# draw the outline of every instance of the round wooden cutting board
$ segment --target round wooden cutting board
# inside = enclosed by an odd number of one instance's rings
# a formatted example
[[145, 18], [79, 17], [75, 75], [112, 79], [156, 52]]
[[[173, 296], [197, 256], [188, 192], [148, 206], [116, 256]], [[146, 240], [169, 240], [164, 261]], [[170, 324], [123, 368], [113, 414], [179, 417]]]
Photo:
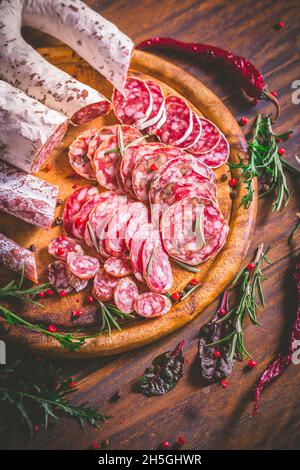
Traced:
[[[194, 274], [173, 264], [174, 284], [172, 292], [179, 291], [186, 287], [191, 279], [196, 277], [201, 281], [200, 286], [183, 301], [173, 306], [171, 311], [163, 317], [152, 320], [135, 320], [124, 325], [122, 331], [114, 331], [110, 337], [107, 333], [96, 336], [101, 321], [96, 306], [87, 302], [89, 290], [60, 299], [57, 295], [43, 300], [43, 308], [29, 304], [18, 306], [18, 313], [32, 322], [47, 324], [52, 323], [56, 325], [59, 332], [64, 332], [80, 330], [77, 336], [90, 334], [95, 336], [87, 341], [77, 352], [73, 353], [61, 348], [59, 343], [54, 339], [38, 333], [9, 325], [2, 319], [0, 320], [4, 330], [3, 339], [17, 342], [42, 353], [73, 358], [94, 357], [114, 354], [136, 348], [160, 339], [191, 321], [222, 292], [239, 268], [247, 252], [252, 236], [255, 224], [257, 201], [255, 199], [248, 210], [239, 207], [245, 188], [242, 183], [237, 186], [237, 195], [232, 201], [228, 181], [221, 181], [221, 175], [227, 174], [228, 178], [239, 176], [236, 170], [230, 171], [227, 165], [216, 170], [219, 182], [218, 195], [221, 210], [229, 222], [230, 230], [226, 244], [215, 258], [202, 264], [198, 273]], [[238, 155], [244, 158], [247, 146], [241, 129], [227, 108], [214, 94], [195, 78], [179, 68], [158, 57], [144, 52], [136, 51], [132, 59], [130, 75], [152, 78], [159, 81], [166, 95], [175, 93], [185, 98], [194, 110], [213, 121], [227, 137], [231, 147], [230, 161], [238, 162]], [[64, 202], [74, 185], [84, 185], [88, 182], [82, 178], [72, 178], [72, 169], [69, 164], [67, 154], [70, 143], [85, 129], [113, 124], [117, 121], [112, 111], [107, 117], [97, 119], [91, 123], [77, 127], [70, 126], [62, 144], [52, 153], [48, 162], [53, 166], [51, 170], [41, 170], [37, 176], [59, 186], [60, 190], [59, 198]], [[25, 247], [33, 244], [37, 247], [36, 256], [40, 282], [47, 282], [46, 272], [48, 264], [53, 260], [47, 251], [48, 242], [62, 232], [62, 226], [55, 227], [48, 231], [39, 229], [6, 214], [0, 214], [1, 232]], [[45, 48], [38, 50], [45, 58], [81, 81], [99, 90], [107, 97], [111, 97], [112, 87], [105, 79], [67, 47]], [[2, 267], [0, 267], [0, 287], [14, 278], [14, 274]], [[85, 313], [76, 320], [72, 320], [72, 311], [81, 308]], [[56, 217], [62, 216], [64, 204], [57, 208]]]

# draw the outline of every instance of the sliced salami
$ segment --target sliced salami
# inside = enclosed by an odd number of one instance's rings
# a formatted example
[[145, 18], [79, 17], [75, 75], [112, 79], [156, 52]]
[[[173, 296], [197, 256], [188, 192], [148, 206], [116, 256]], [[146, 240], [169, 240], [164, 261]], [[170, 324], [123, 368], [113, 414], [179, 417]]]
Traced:
[[99, 193], [98, 189], [94, 186], [86, 185], [88, 186], [82, 186], [76, 189], [68, 198], [65, 205], [63, 216], [63, 223], [65, 232], [72, 237], [74, 236], [73, 231], [73, 222], [75, 217], [78, 213], [83, 205], [89, 200]]
[[147, 85], [143, 80], [133, 77], [128, 77], [125, 84], [123, 95], [115, 89], [113, 93], [112, 99], [115, 115], [122, 124], [135, 125], [145, 121], [149, 118], [152, 110], [152, 95]]
[[73, 274], [67, 267], [67, 273], [69, 281], [70, 286], [77, 292], [79, 292], [83, 290], [87, 287], [88, 283], [88, 280], [83, 280]]
[[74, 218], [73, 223], [72, 231], [75, 238], [80, 239], [84, 239], [84, 233], [87, 221], [88, 221], [90, 214], [96, 205], [100, 203], [104, 203], [108, 199], [110, 198], [110, 194], [109, 190], [104, 192], [96, 195], [87, 201], [81, 208]]
[[192, 113], [192, 117], [193, 127], [191, 132], [187, 138], [182, 142], [179, 144], [177, 144], [179, 148], [185, 149], [189, 149], [191, 147], [195, 146], [199, 140], [201, 136], [202, 130], [202, 126], [200, 118], [194, 113]]
[[[89, 144], [87, 154], [90, 160], [93, 161], [94, 156], [97, 149], [102, 143], [110, 137], [118, 135], [118, 131], [119, 125], [113, 125], [111, 126], [106, 126], [97, 131], [94, 137]], [[136, 138], [140, 137], [141, 135], [135, 128], [131, 126], [124, 125], [120, 127], [122, 128], [122, 133], [131, 133], [136, 136]]]
[[68, 254], [67, 260], [67, 264], [68, 268], [74, 275], [78, 277], [82, 280], [88, 280], [93, 278], [97, 272], [99, 268], [99, 263], [98, 259], [90, 256], [77, 254], [72, 252]]
[[212, 150], [206, 153], [201, 153], [194, 156], [198, 159], [204, 163], [208, 166], [212, 168], [217, 168], [224, 164], [228, 161], [230, 150], [229, 144], [227, 140], [223, 134], [221, 134], [221, 137], [216, 147]]
[[201, 135], [197, 143], [190, 147], [189, 147], [188, 151], [193, 154], [196, 155], [209, 152], [213, 150], [217, 145], [221, 137], [221, 134], [217, 127], [209, 120], [201, 117], [200, 120], [202, 126], [202, 130]]
[[143, 276], [147, 284], [151, 291], [161, 293], [167, 292], [172, 287], [173, 283], [172, 269], [169, 260], [167, 253], [164, 250], [162, 244], [159, 230], [152, 230], [144, 243], [142, 255], [143, 272]]
[[165, 107], [165, 103], [164, 105], [162, 115], [158, 122], [155, 124], [147, 128], [147, 134], [152, 135], [156, 135], [158, 130], [164, 125], [167, 119], [167, 113]]
[[130, 251], [131, 247], [131, 242], [133, 237], [135, 233], [139, 228], [144, 226], [148, 224], [149, 222], [149, 212], [146, 206], [142, 205], [136, 211], [133, 215], [128, 224], [127, 227], [125, 235], [125, 241], [127, 249]]
[[119, 280], [116, 287], [114, 291], [114, 301], [118, 309], [125, 313], [130, 313], [134, 312], [134, 303], [139, 294], [137, 286], [134, 280], [130, 277], [126, 277]]
[[96, 180], [95, 173], [92, 164], [88, 155], [88, 151], [89, 145], [99, 130], [95, 129], [88, 129], [81, 134], [74, 140], [69, 149], [68, 155], [70, 164], [76, 173], [85, 178], [93, 180]]
[[163, 92], [159, 84], [151, 80], [145, 80], [146, 85], [147, 85], [152, 96], [152, 109], [150, 114], [147, 120], [142, 122], [142, 123], [137, 125], [138, 130], [143, 130], [149, 127], [155, 125], [159, 121], [162, 116], [165, 107], [164, 102], [165, 100]]
[[72, 292], [73, 288], [69, 282], [69, 278], [67, 270], [67, 266], [65, 262], [61, 260], [56, 260], [48, 266], [48, 275], [49, 283], [59, 292], [63, 291], [66, 293]]
[[113, 276], [117, 278], [120, 278], [128, 276], [133, 273], [132, 272], [132, 268], [131, 263], [129, 259], [125, 257], [116, 257], [112, 256], [105, 262], [104, 267], [105, 271]]
[[163, 143], [171, 145], [178, 145], [187, 139], [191, 132], [192, 132], [193, 126], [192, 112], [187, 103], [182, 99], [182, 98], [173, 95], [166, 97], [165, 104], [167, 116], [165, 123], [157, 130], [156, 134]]
[[145, 282], [143, 275], [143, 265], [142, 258], [143, 248], [146, 240], [153, 229], [152, 223], [141, 227], [134, 233], [131, 243], [130, 257], [132, 265], [133, 272], [137, 280], [141, 282]]
[[197, 197], [191, 197], [175, 203], [163, 214], [161, 226], [163, 243], [168, 254], [172, 257], [180, 260], [189, 265], [197, 265], [216, 255], [220, 250], [225, 242], [228, 231], [228, 226], [222, 214], [216, 204], [210, 200]]
[[38, 283], [38, 278], [36, 264], [34, 254], [30, 251], [22, 247], [12, 240], [8, 238], [4, 235], [0, 233], [0, 263], [9, 269], [15, 272], [19, 273], [23, 273], [25, 278], [35, 283]]
[[99, 301], [104, 302], [112, 300], [114, 295], [114, 290], [118, 283], [118, 279], [109, 274], [101, 267], [96, 274], [94, 280], [92, 291], [93, 296]]
[[73, 252], [74, 253], [82, 255], [83, 254], [83, 250], [80, 244], [77, 243], [77, 241], [71, 238], [64, 235], [60, 235], [60, 236], [54, 239], [50, 242], [48, 246], [48, 250], [49, 254], [60, 260], [66, 260], [69, 253]]
[[150, 318], [148, 319], [157, 318], [163, 316], [171, 310], [172, 304], [171, 300], [167, 296], [156, 293], [151, 292], [147, 292], [139, 295], [136, 299], [134, 305], [135, 310], [137, 314], [145, 318]]

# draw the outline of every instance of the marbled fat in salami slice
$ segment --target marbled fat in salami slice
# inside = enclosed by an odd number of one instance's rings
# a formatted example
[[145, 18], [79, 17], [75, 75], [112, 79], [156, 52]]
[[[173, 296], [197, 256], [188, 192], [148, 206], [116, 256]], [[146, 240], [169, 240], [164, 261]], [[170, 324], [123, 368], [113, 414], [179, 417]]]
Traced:
[[145, 80], [146, 85], [147, 85], [152, 96], [152, 109], [150, 114], [147, 120], [142, 122], [142, 123], [137, 125], [138, 130], [142, 130], [146, 129], [149, 127], [156, 124], [162, 116], [165, 107], [164, 102], [165, 100], [163, 92], [159, 84], [151, 80]]
[[164, 295], [156, 293], [151, 292], [147, 292], [139, 295], [136, 299], [134, 304], [135, 312], [142, 317], [151, 319], [160, 317], [164, 315], [169, 312], [172, 306], [172, 303], [170, 299]]
[[85, 178], [92, 180], [96, 180], [95, 173], [92, 164], [88, 155], [88, 151], [89, 145], [99, 130], [95, 129], [88, 129], [81, 134], [74, 140], [69, 149], [68, 155], [70, 164], [76, 173]]
[[88, 280], [93, 278], [96, 274], [100, 266], [98, 259], [90, 256], [77, 254], [72, 252], [68, 254], [67, 261], [67, 265], [69, 270], [76, 276], [83, 280]]
[[115, 115], [122, 124], [135, 125], [145, 121], [149, 118], [152, 108], [152, 96], [148, 87], [143, 80], [133, 77], [128, 77], [125, 84], [123, 94], [114, 89], [112, 100]]
[[217, 168], [224, 164], [228, 161], [230, 150], [229, 144], [227, 140], [223, 134], [222, 134], [219, 142], [215, 148], [209, 152], [205, 153], [201, 153], [194, 156], [198, 159], [204, 163], [211, 168]]
[[125, 313], [132, 313], [134, 310], [134, 303], [139, 294], [137, 286], [134, 280], [130, 277], [126, 277], [119, 280], [116, 287], [114, 291], [114, 301], [118, 309]]
[[162, 244], [159, 230], [152, 230], [144, 243], [142, 255], [143, 272], [143, 276], [147, 284], [151, 291], [159, 293], [165, 293], [172, 287], [173, 283], [172, 269], [169, 260], [167, 253], [164, 250]]
[[200, 118], [194, 113], [192, 113], [192, 115], [193, 127], [191, 132], [187, 138], [182, 142], [176, 145], [180, 148], [184, 149], [188, 149], [187, 150], [191, 147], [197, 144], [201, 136], [202, 130], [202, 126]]
[[21, 274], [22, 270], [25, 278], [35, 283], [38, 283], [38, 278], [36, 264], [34, 254], [30, 251], [22, 247], [12, 240], [8, 238], [4, 235], [0, 233], [0, 263], [9, 269], [13, 271]]
[[132, 268], [131, 264], [130, 259], [129, 259], [125, 257], [117, 257], [111, 256], [113, 257], [108, 258], [103, 266], [106, 272], [111, 275], [117, 278], [120, 278], [128, 276], [133, 273], [132, 272]]
[[65, 262], [61, 260], [56, 260], [48, 266], [48, 275], [49, 283], [59, 292], [63, 291], [66, 293], [72, 292], [73, 288], [69, 282], [69, 278], [67, 270], [67, 266]]
[[94, 186], [86, 185], [88, 186], [82, 186], [76, 189], [68, 198], [65, 205], [63, 216], [63, 223], [65, 232], [72, 237], [72, 236], [76, 237], [73, 233], [73, 222], [75, 217], [81, 209], [83, 205], [89, 200], [95, 197], [99, 193], [98, 189]]
[[177, 145], [181, 144], [185, 140], [186, 140], [192, 131], [193, 127], [192, 111], [190, 109], [188, 105], [182, 98], [172, 95], [174, 96], [168, 96], [165, 101], [165, 104], [167, 116], [166, 122], [157, 130], [156, 134], [163, 143], [171, 145]]
[[200, 117], [200, 121], [202, 126], [202, 130], [201, 135], [197, 143], [190, 147], [189, 147], [188, 151], [193, 154], [196, 155], [209, 152], [213, 150], [218, 144], [221, 138], [221, 134], [217, 127], [212, 122], [207, 119]]
[[94, 282], [93, 286], [92, 291], [93, 296], [98, 300], [102, 302], [106, 302], [112, 300], [114, 294], [114, 290], [118, 283], [118, 279], [109, 274], [101, 267], [96, 274], [94, 278]]
[[172, 257], [190, 265], [197, 265], [216, 255], [220, 250], [225, 242], [228, 231], [228, 226], [224, 218], [217, 205], [210, 200], [197, 197], [190, 197], [176, 203], [169, 207], [163, 215], [161, 225], [162, 237], [164, 246], [168, 254]]
[[129, 221], [129, 222], [126, 229], [125, 238], [125, 243], [128, 250], [130, 251], [131, 247], [131, 242], [134, 235], [137, 230], [141, 227], [146, 226], [149, 222], [150, 215], [147, 207], [143, 205], [141, 205], [135, 212]]
[[142, 258], [143, 248], [146, 240], [153, 229], [152, 224], [148, 224], [140, 227], [134, 234], [131, 243], [130, 257], [132, 266], [133, 272], [137, 280], [141, 282], [145, 282], [143, 275], [143, 265]]
[[80, 244], [75, 240], [71, 238], [64, 235], [60, 235], [60, 236], [54, 239], [50, 242], [48, 246], [48, 250], [49, 254], [60, 260], [66, 260], [69, 253], [74, 252], [72, 253], [83, 254], [83, 250]]
[[92, 211], [98, 204], [103, 203], [111, 197], [111, 193], [108, 191], [106, 191], [96, 195], [87, 201], [81, 208], [74, 218], [72, 230], [74, 237], [81, 240], [84, 239], [84, 234], [87, 222]]
[[[117, 136], [120, 125], [113, 125], [111, 126], [106, 126], [98, 130], [94, 137], [90, 142], [88, 146], [88, 150], [87, 154], [90, 160], [93, 161], [94, 156], [97, 149], [104, 141], [108, 139], [112, 136]], [[135, 137], [137, 138], [142, 136], [133, 126], [122, 125], [121, 128], [123, 133], [129, 133], [137, 136]]]

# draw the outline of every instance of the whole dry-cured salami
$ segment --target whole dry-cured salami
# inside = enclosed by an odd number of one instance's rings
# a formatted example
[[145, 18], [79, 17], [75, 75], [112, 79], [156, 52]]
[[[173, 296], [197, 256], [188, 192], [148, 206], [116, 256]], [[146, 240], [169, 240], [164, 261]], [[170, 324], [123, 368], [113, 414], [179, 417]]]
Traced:
[[156, 134], [162, 142], [168, 144], [172, 145], [176, 145], [180, 144], [185, 141], [192, 131], [193, 127], [192, 111], [190, 109], [187, 103], [181, 98], [177, 96], [171, 96], [166, 97], [165, 104], [167, 116], [165, 123], [157, 130]]
[[142, 123], [137, 125], [137, 128], [140, 130], [148, 129], [149, 127], [154, 125], [158, 123], [162, 116], [165, 108], [164, 102], [165, 100], [163, 92], [159, 84], [151, 80], [145, 80], [146, 85], [147, 85], [151, 95], [152, 95], [152, 107], [151, 112], [147, 120], [142, 122]]
[[93, 286], [92, 291], [93, 296], [99, 301], [104, 302], [112, 300], [114, 295], [114, 290], [118, 283], [118, 279], [105, 271], [103, 268], [100, 268], [96, 274], [94, 278], [94, 282]]
[[169, 260], [167, 253], [164, 251], [159, 230], [151, 231], [144, 244], [142, 254], [143, 276], [147, 284], [151, 291], [161, 293], [167, 292], [172, 287], [173, 283], [172, 269]]
[[133, 215], [130, 219], [126, 229], [125, 237], [125, 241], [127, 249], [130, 251], [131, 247], [131, 243], [133, 236], [138, 229], [148, 224], [149, 222], [150, 215], [147, 207], [143, 205], [140, 205], [136, 210]]
[[194, 196], [175, 203], [167, 209], [163, 215], [161, 225], [162, 237], [164, 246], [168, 254], [172, 257], [190, 265], [197, 265], [205, 261], [219, 252], [225, 242], [228, 231], [228, 226], [216, 203], [210, 200]]
[[192, 130], [188, 137], [180, 143], [176, 145], [180, 148], [189, 150], [188, 149], [191, 147], [195, 146], [198, 142], [201, 136], [202, 130], [202, 126], [200, 118], [194, 113], [192, 113], [192, 119], [193, 125]]
[[119, 280], [115, 288], [114, 293], [114, 301], [118, 309], [125, 313], [132, 313], [134, 310], [134, 303], [139, 294], [137, 286], [134, 280], [130, 277], [126, 277]]
[[188, 151], [193, 154], [196, 155], [209, 152], [213, 150], [217, 146], [219, 141], [220, 141], [221, 135], [220, 131], [218, 130], [217, 126], [207, 119], [201, 117], [199, 118], [201, 123], [202, 129], [201, 135], [198, 141], [193, 145], [188, 148]]
[[87, 185], [86, 186], [82, 186], [74, 190], [68, 198], [66, 202], [63, 214], [63, 223], [65, 232], [72, 237], [72, 236], [76, 237], [73, 233], [73, 222], [76, 216], [79, 212], [84, 204], [89, 200], [95, 197], [99, 192], [95, 186]]
[[145, 282], [143, 275], [143, 260], [142, 256], [143, 252], [143, 248], [146, 240], [153, 229], [152, 224], [148, 224], [140, 227], [134, 234], [132, 238], [131, 244], [130, 257], [132, 265], [132, 269], [135, 276], [137, 280], [141, 282]]
[[28, 97], [26, 94], [3, 81], [0, 81], [0, 137], [1, 159], [14, 166], [29, 173], [37, 172], [41, 167], [53, 149], [59, 145], [62, 140], [68, 125], [67, 117], [62, 114], [48, 108], [34, 99]]
[[59, 292], [63, 291], [66, 293], [72, 292], [73, 288], [70, 283], [67, 268], [67, 266], [65, 262], [61, 260], [57, 260], [48, 265], [48, 275], [49, 283]]
[[83, 254], [83, 250], [80, 244], [75, 240], [71, 238], [64, 235], [60, 235], [60, 236], [54, 239], [49, 243], [48, 248], [48, 252], [57, 259], [66, 260], [69, 253], [74, 252], [72, 253]]
[[15, 242], [4, 235], [0, 233], [0, 263], [9, 269], [16, 272], [21, 274], [23, 272], [25, 278], [35, 283], [38, 283], [38, 278], [36, 264], [34, 254], [30, 251], [22, 247]]
[[120, 278], [128, 276], [133, 273], [132, 272], [132, 268], [131, 264], [130, 259], [129, 259], [125, 257], [117, 257], [111, 256], [113, 257], [108, 258], [104, 264], [103, 268], [104, 266], [105, 271], [115, 277]]
[[139, 295], [136, 299], [134, 304], [134, 308], [136, 313], [144, 318], [152, 319], [153, 318], [157, 318], [162, 316], [169, 312], [172, 306], [172, 303], [170, 299], [164, 295], [152, 292], [146, 292]]
[[145, 81], [134, 77], [128, 77], [125, 84], [124, 90], [121, 94], [116, 88], [113, 93], [112, 99], [115, 115], [122, 124], [136, 125], [146, 121], [149, 117], [152, 110], [152, 95]]
[[0, 160], [0, 210], [19, 218], [31, 224], [44, 228], [49, 229], [53, 223], [58, 193], [58, 187], [38, 178], [28, 174]]
[[70, 252], [67, 257], [67, 264], [68, 268], [74, 275], [83, 280], [88, 280], [93, 278], [97, 272], [100, 266], [97, 258], [90, 256], [85, 255], [77, 254], [73, 252]]
[[227, 140], [223, 134], [221, 134], [221, 137], [216, 147], [212, 150], [206, 153], [199, 153], [196, 157], [208, 166], [212, 168], [217, 168], [226, 163], [228, 160], [230, 152], [229, 144]]
[[88, 129], [81, 134], [74, 140], [69, 149], [68, 155], [70, 164], [76, 173], [85, 178], [93, 180], [96, 180], [95, 173], [92, 164], [88, 155], [89, 144], [95, 136], [97, 132], [97, 129]]

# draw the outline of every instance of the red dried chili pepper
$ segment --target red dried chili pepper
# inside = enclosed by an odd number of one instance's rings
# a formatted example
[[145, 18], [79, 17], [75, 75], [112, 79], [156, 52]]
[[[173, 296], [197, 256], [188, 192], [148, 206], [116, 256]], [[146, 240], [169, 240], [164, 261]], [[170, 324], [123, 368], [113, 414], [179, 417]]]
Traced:
[[300, 264], [296, 264], [296, 272], [294, 276], [296, 280], [296, 284], [298, 300], [298, 306], [297, 311], [296, 318], [291, 331], [289, 345], [288, 353], [284, 355], [280, 353], [277, 356], [269, 365], [265, 370], [261, 376], [254, 389], [254, 396], [253, 400], [254, 406], [252, 413], [253, 417], [257, 414], [259, 407], [259, 401], [261, 393], [266, 386], [271, 383], [275, 379], [280, 376], [283, 371], [290, 365], [292, 361], [292, 357], [293, 353], [299, 349], [299, 344], [297, 344], [300, 339]]
[[218, 66], [223, 70], [232, 74], [236, 79], [240, 85], [241, 89], [252, 99], [259, 99], [268, 98], [276, 105], [276, 113], [275, 120], [278, 116], [280, 110], [278, 100], [270, 92], [264, 82], [263, 76], [250, 61], [229, 51], [211, 45], [189, 42], [183, 42], [172, 38], [164, 37], [153, 37], [139, 43], [136, 47], [138, 49], [170, 49], [196, 55], [202, 63], [214, 64]]

